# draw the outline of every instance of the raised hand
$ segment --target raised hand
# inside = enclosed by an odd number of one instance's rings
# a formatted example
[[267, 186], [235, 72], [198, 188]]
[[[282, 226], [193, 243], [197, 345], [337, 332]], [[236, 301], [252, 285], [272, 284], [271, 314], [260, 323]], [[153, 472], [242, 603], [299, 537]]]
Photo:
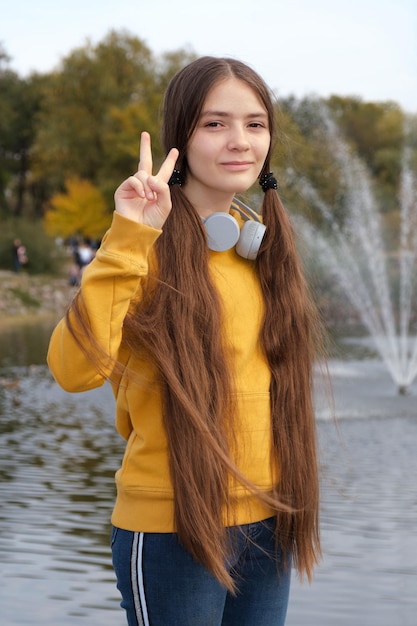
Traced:
[[151, 139], [148, 132], [141, 133], [140, 158], [137, 173], [125, 180], [117, 189], [115, 193], [115, 210], [123, 216], [136, 222], [145, 224], [154, 228], [161, 229], [170, 212], [172, 205], [170, 191], [168, 183], [174, 168], [179, 152], [175, 147], [171, 149], [157, 174], [152, 176], [153, 164], [151, 146]]

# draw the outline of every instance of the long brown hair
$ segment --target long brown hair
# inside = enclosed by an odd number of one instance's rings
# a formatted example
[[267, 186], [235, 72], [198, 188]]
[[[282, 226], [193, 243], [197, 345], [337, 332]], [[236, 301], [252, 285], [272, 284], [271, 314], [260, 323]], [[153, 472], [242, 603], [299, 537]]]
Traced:
[[[234, 590], [234, 583], [225, 565], [229, 551], [223, 520], [224, 507], [230, 506], [230, 478], [242, 482], [275, 511], [277, 518], [277, 542], [286, 554], [291, 554], [300, 574], [306, 573], [309, 579], [320, 554], [319, 527], [319, 490], [315, 419], [312, 402], [312, 371], [320, 338], [320, 323], [306, 287], [290, 221], [276, 191], [267, 190], [261, 209], [267, 232], [255, 263], [264, 299], [265, 311], [260, 340], [271, 371], [271, 413], [273, 440], [273, 457], [280, 469], [280, 480], [269, 495], [261, 493], [239, 473], [232, 460], [234, 437], [233, 375], [219, 329], [222, 325], [221, 304], [209, 274], [207, 240], [201, 220], [179, 185], [171, 188], [173, 208], [156, 243], [157, 275], [148, 277], [149, 288], [142, 299], [129, 313], [124, 324], [124, 340], [131, 350], [146, 352], [157, 366], [161, 381], [164, 423], [168, 439], [170, 468], [174, 491], [175, 524], [180, 541], [198, 561], [204, 564], [230, 590]], [[185, 181], [188, 175], [187, 146], [196, 125], [208, 92], [218, 81], [234, 76], [250, 86], [262, 101], [268, 113], [271, 138], [275, 131], [273, 99], [266, 84], [250, 67], [234, 59], [203, 57], [185, 67], [171, 81], [165, 95], [162, 139], [166, 151], [175, 146], [180, 154], [177, 165]], [[261, 174], [269, 171], [273, 140]]]

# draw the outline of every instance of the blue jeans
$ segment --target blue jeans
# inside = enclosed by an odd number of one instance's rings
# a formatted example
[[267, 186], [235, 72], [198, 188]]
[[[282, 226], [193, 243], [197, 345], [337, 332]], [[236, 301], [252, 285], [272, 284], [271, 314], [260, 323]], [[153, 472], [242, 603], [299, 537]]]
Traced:
[[290, 564], [285, 568], [281, 565], [282, 555], [276, 548], [274, 535], [275, 518], [264, 521], [230, 528], [228, 532], [233, 532], [233, 555], [230, 569], [238, 585], [238, 593], [233, 597], [205, 567], [195, 561], [179, 543], [175, 534], [167, 533], [142, 533], [113, 528], [112, 541], [113, 564], [117, 579], [117, 586], [122, 596], [121, 606], [126, 610], [128, 626], [283, 626], [286, 618], [290, 584]]

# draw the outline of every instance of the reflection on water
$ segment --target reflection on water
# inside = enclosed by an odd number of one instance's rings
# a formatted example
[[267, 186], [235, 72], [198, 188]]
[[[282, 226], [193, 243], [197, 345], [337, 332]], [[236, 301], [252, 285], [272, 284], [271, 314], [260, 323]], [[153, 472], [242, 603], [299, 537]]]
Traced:
[[4, 368], [8, 366], [21, 366], [39, 364], [44, 363], [51, 330], [51, 323], [48, 321], [35, 323], [24, 323], [12, 325], [2, 332], [0, 332], [0, 367]]
[[364, 626], [412, 626], [416, 624], [417, 597], [417, 490], [416, 486], [417, 464], [416, 446], [417, 438], [417, 413], [416, 408], [414, 416], [355, 419], [344, 419], [339, 422], [340, 435], [327, 423], [320, 423], [321, 446], [323, 462], [322, 511], [322, 531], [324, 559], [311, 588], [293, 584], [288, 626], [347, 626], [353, 624]]
[[[66, 394], [54, 383], [42, 362], [49, 332], [38, 332], [38, 357], [28, 357], [29, 349], [16, 360], [0, 347], [3, 359], [0, 371], [0, 591], [1, 623], [10, 626], [59, 626], [80, 625], [121, 626], [125, 624], [113, 575], [109, 545], [109, 519], [114, 497], [114, 473], [120, 462], [123, 446], [113, 427], [113, 401], [109, 387], [84, 394]], [[312, 586], [300, 585], [294, 576], [287, 626], [294, 626], [410, 626], [414, 625], [417, 608], [417, 496], [415, 478], [417, 474], [417, 413], [416, 394], [399, 399], [378, 363], [369, 360], [331, 363], [335, 383], [336, 411], [340, 415], [339, 432], [325, 413], [320, 413], [319, 428], [323, 468], [323, 498], [322, 527], [324, 559]]]
[[0, 396], [0, 478], [1, 482], [0, 555], [4, 579], [0, 584], [2, 623], [9, 625], [32, 624], [40, 625], [95, 624], [116, 626], [124, 622], [119, 608], [108, 547], [110, 506], [114, 496], [114, 471], [120, 459], [121, 447], [112, 427], [111, 396], [106, 389], [107, 406], [93, 394], [72, 397], [59, 390], [51, 380], [45, 368], [39, 366], [26, 371], [14, 370], [8, 380], [18, 381], [17, 385], [4, 389]]

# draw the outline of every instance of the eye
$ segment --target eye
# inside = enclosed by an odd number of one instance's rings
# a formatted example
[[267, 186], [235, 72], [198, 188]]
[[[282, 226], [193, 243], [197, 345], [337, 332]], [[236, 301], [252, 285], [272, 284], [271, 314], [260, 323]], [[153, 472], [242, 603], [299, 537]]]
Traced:
[[254, 122], [256, 121], [249, 123], [249, 127], [252, 128], [266, 128], [264, 123], [260, 122]]
[[205, 127], [209, 127], [216, 128], [221, 126], [221, 122], [217, 121], [210, 121], [205, 124]]

